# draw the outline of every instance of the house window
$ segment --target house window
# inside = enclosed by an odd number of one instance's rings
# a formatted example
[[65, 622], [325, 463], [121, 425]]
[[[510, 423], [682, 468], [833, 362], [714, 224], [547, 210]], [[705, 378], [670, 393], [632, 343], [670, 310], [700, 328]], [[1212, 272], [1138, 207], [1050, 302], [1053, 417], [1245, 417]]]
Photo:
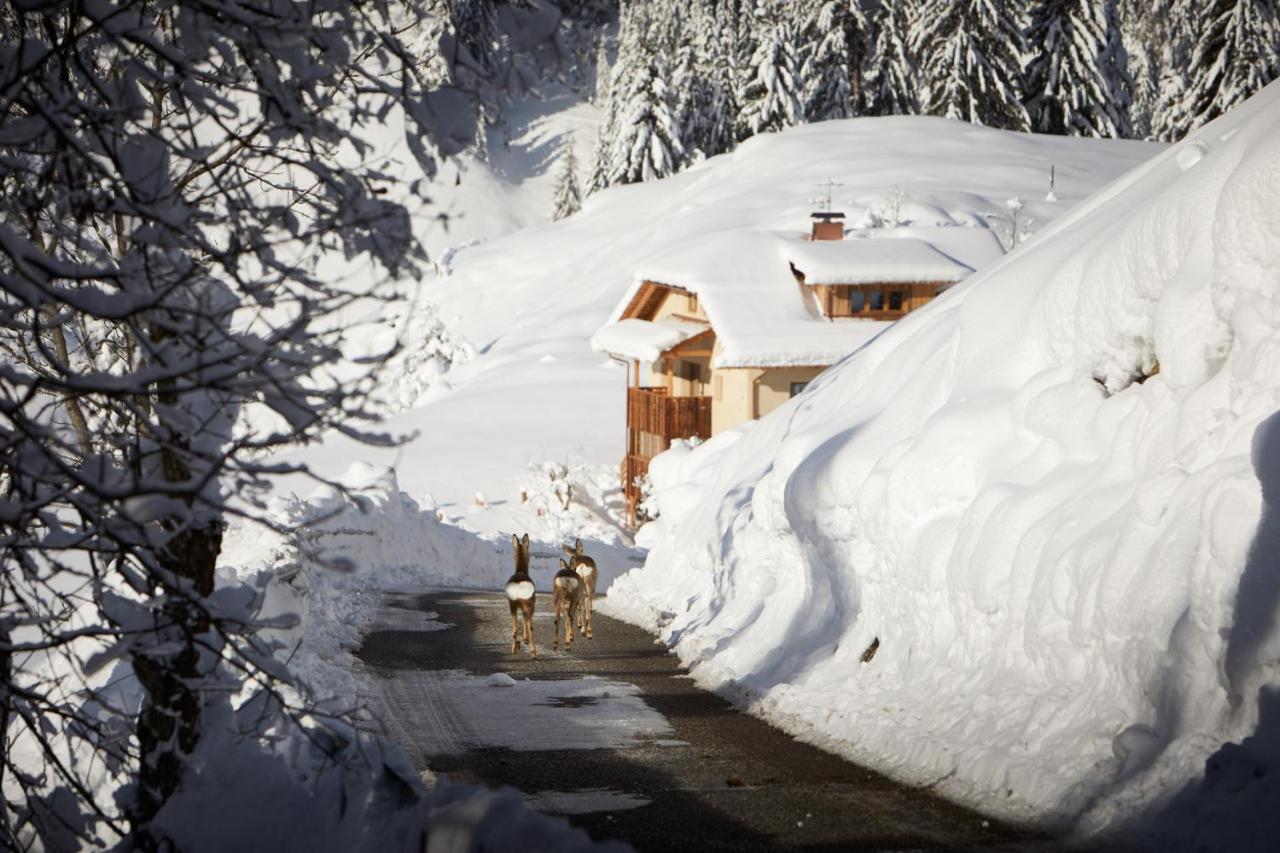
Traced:
[[794, 398], [795, 397], [805, 390], [809, 382], [806, 381], [802, 382], [790, 382], [790, 397]]
[[828, 317], [857, 317], [862, 315], [889, 312], [896, 313], [904, 313], [908, 310], [910, 290], [909, 286], [874, 289], [869, 289], [864, 286], [842, 286], [833, 286], [829, 291], [828, 304]]
[[705, 392], [702, 366], [696, 362], [682, 360], [679, 364], [678, 374], [681, 379], [688, 383], [688, 395], [693, 396], [702, 396]]

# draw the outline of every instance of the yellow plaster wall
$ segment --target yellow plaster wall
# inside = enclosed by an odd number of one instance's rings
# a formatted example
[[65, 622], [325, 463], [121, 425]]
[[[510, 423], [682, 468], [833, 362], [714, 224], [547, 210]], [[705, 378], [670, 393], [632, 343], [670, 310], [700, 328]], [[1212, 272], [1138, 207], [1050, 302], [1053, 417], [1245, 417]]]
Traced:
[[822, 372], [823, 368], [817, 367], [784, 367], [766, 369], [757, 387], [758, 400], [757, 415], [764, 416], [782, 405], [790, 399], [790, 385], [794, 382], [809, 382]]
[[713, 435], [752, 419], [752, 410], [753, 382], [763, 371], [753, 368], [722, 368], [716, 370], [712, 382], [712, 431]]

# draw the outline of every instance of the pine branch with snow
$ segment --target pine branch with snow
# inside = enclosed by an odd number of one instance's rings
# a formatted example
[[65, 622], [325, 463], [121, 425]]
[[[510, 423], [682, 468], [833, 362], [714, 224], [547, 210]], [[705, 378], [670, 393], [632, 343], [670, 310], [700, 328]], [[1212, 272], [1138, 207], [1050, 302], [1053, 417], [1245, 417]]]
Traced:
[[912, 48], [920, 58], [925, 90], [923, 108], [926, 113], [1012, 130], [1029, 130], [1029, 118], [1022, 102], [1020, 81], [1022, 66], [1022, 0], [925, 0], [912, 37]]
[[912, 115], [920, 113], [920, 74], [910, 41], [915, 0], [881, 0], [877, 16], [874, 20], [875, 36], [867, 67], [864, 93], [868, 115]]
[[1102, 137], [1126, 137], [1131, 131], [1128, 112], [1132, 82], [1127, 69], [1127, 57], [1121, 44], [1116, 9], [1113, 1], [1100, 4], [1091, 0], [1035, 0], [1031, 6], [1027, 37], [1029, 61], [1025, 76], [1025, 103], [1031, 118], [1031, 128], [1037, 132]]
[[1185, 0], [1175, 0], [1173, 16], [1189, 27], [1193, 47], [1184, 76], [1186, 87], [1167, 93], [1165, 111], [1158, 129], [1164, 138], [1176, 138], [1212, 120], [1238, 105], [1280, 76], [1280, 12], [1273, 0]]
[[857, 114], [861, 98], [863, 61], [868, 25], [859, 3], [846, 0], [827, 0], [806, 11], [799, 24], [803, 54], [801, 76], [806, 82], [804, 94], [804, 112], [807, 122], [846, 118]]
[[755, 134], [783, 129], [804, 122], [803, 98], [806, 85], [797, 46], [798, 39], [794, 27], [772, 0], [761, 0], [754, 22], [759, 33], [739, 95], [738, 136], [743, 139]]

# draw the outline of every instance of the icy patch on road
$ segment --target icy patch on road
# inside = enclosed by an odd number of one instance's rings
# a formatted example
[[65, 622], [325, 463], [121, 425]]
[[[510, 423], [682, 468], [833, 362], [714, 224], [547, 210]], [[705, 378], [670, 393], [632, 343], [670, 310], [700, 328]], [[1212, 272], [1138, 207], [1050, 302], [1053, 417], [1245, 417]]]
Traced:
[[[397, 673], [397, 677], [381, 682], [382, 694], [378, 717], [386, 722], [396, 740], [420, 758], [457, 754], [479, 748], [504, 748], [519, 751], [545, 751], [575, 749], [627, 749], [658, 742], [670, 742], [674, 732], [667, 719], [644, 702], [636, 685], [591, 677], [562, 680], [516, 680], [502, 673], [481, 676], [456, 669]], [[402, 723], [413, 719], [426, 723], [411, 728]]]
[[430, 632], [446, 630], [456, 627], [453, 624], [440, 620], [438, 612], [420, 610], [412, 605], [417, 595], [389, 596], [385, 606], [378, 609], [376, 618], [370, 631]]
[[634, 794], [601, 788], [567, 792], [555, 791], [542, 791], [526, 798], [527, 805], [533, 810], [547, 814], [564, 815], [574, 815], [604, 812], [623, 811], [641, 807], [650, 803], [650, 799]]

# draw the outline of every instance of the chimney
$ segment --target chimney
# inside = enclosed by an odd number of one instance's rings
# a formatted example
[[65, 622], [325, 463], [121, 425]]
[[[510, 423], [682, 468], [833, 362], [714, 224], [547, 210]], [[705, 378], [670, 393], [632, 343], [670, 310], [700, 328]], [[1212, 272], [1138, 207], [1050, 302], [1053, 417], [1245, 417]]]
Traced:
[[842, 240], [844, 236], [844, 214], [840, 212], [819, 212], [811, 214], [812, 221], [812, 230], [810, 240], [815, 241]]

